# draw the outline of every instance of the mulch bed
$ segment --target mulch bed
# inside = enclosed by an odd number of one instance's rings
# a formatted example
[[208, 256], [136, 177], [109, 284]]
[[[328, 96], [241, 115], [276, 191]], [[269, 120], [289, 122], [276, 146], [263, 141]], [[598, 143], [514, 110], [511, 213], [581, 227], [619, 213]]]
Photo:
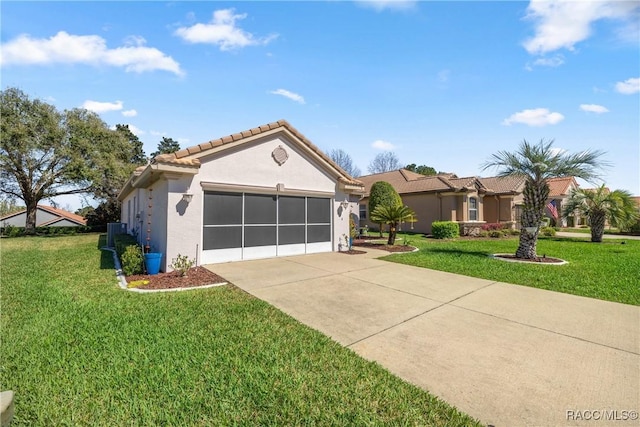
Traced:
[[341, 251], [338, 253], [350, 255], [364, 254], [367, 252], [365, 251], [358, 250], [352, 249], [345, 251]]
[[499, 258], [507, 259], [525, 263], [551, 263], [549, 264], [558, 263], [562, 263], [566, 261], [560, 259], [549, 257], [538, 257], [534, 259], [530, 259], [518, 258], [514, 255], [509, 255], [501, 254], [499, 255], [494, 255], [494, 257]]
[[366, 241], [357, 241], [353, 240], [353, 246], [366, 247], [397, 253], [398, 252], [411, 252], [415, 250], [415, 247], [406, 245], [389, 245], [385, 244]]
[[203, 267], [193, 267], [187, 271], [186, 277], [181, 277], [179, 273], [175, 271], [166, 273], [161, 273], [154, 275], [134, 275], [126, 277], [127, 283], [142, 280], [149, 280], [148, 284], [135, 287], [138, 289], [146, 289], [150, 290], [165, 289], [196, 287], [219, 283], [224, 283], [228, 281]]

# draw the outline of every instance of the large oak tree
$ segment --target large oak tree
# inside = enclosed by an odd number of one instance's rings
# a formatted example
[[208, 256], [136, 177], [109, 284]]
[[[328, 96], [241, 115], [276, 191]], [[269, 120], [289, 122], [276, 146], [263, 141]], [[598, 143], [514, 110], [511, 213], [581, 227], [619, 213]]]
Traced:
[[94, 113], [78, 108], [60, 112], [53, 106], [38, 99], [32, 99], [18, 88], [8, 88], [0, 93], [0, 178], [2, 182], [0, 191], [5, 197], [22, 199], [27, 211], [25, 233], [35, 232], [37, 204], [42, 200], [62, 195], [86, 193], [100, 199], [108, 199], [116, 195], [136, 165], [133, 161], [139, 160], [137, 150], [120, 132], [112, 130]]

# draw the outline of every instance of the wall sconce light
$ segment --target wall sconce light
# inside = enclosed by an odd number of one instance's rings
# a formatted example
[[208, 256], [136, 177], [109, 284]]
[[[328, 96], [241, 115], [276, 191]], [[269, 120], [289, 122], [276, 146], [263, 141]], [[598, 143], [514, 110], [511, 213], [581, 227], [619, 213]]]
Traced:
[[349, 201], [345, 198], [346, 199], [342, 202], [341, 203], [340, 205], [344, 211], [345, 210], [349, 207]]
[[191, 202], [193, 198], [193, 194], [189, 193], [183, 193], [182, 196], [182, 200], [187, 203], [189, 203]]

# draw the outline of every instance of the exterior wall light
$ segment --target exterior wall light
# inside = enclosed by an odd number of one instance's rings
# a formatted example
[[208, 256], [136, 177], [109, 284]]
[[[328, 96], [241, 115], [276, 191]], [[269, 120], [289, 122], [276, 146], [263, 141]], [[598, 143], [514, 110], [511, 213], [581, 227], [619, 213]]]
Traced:
[[193, 194], [189, 193], [183, 193], [182, 196], [182, 200], [187, 203], [189, 203], [191, 202], [193, 198]]

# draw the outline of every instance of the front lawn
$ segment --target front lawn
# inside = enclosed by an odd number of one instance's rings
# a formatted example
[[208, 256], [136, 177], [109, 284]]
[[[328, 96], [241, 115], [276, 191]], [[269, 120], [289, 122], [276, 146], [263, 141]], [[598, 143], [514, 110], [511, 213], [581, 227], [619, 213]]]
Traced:
[[[420, 248], [419, 252], [393, 255], [385, 258], [386, 260], [492, 280], [534, 287], [628, 304], [640, 305], [640, 240], [606, 240], [601, 243], [592, 243], [584, 239], [552, 238], [539, 238], [537, 254], [560, 258], [570, 262], [563, 266], [512, 263], [496, 260], [487, 255], [495, 253], [515, 253], [518, 245], [517, 237], [498, 239], [477, 239], [435, 240], [414, 235], [407, 237], [409, 244]], [[404, 235], [398, 240], [403, 241]]]
[[397, 378], [375, 363], [368, 362], [321, 334], [301, 324], [271, 306], [232, 286], [166, 294], [135, 294], [118, 289], [110, 252], [101, 252], [98, 234], [66, 237], [38, 237], [1, 240], [1, 321], [2, 359], [0, 367], [0, 386], [16, 392], [15, 426], [85, 425], [165, 425], [180, 426], [231, 425], [419, 425], [464, 426], [480, 424], [428, 393]]

